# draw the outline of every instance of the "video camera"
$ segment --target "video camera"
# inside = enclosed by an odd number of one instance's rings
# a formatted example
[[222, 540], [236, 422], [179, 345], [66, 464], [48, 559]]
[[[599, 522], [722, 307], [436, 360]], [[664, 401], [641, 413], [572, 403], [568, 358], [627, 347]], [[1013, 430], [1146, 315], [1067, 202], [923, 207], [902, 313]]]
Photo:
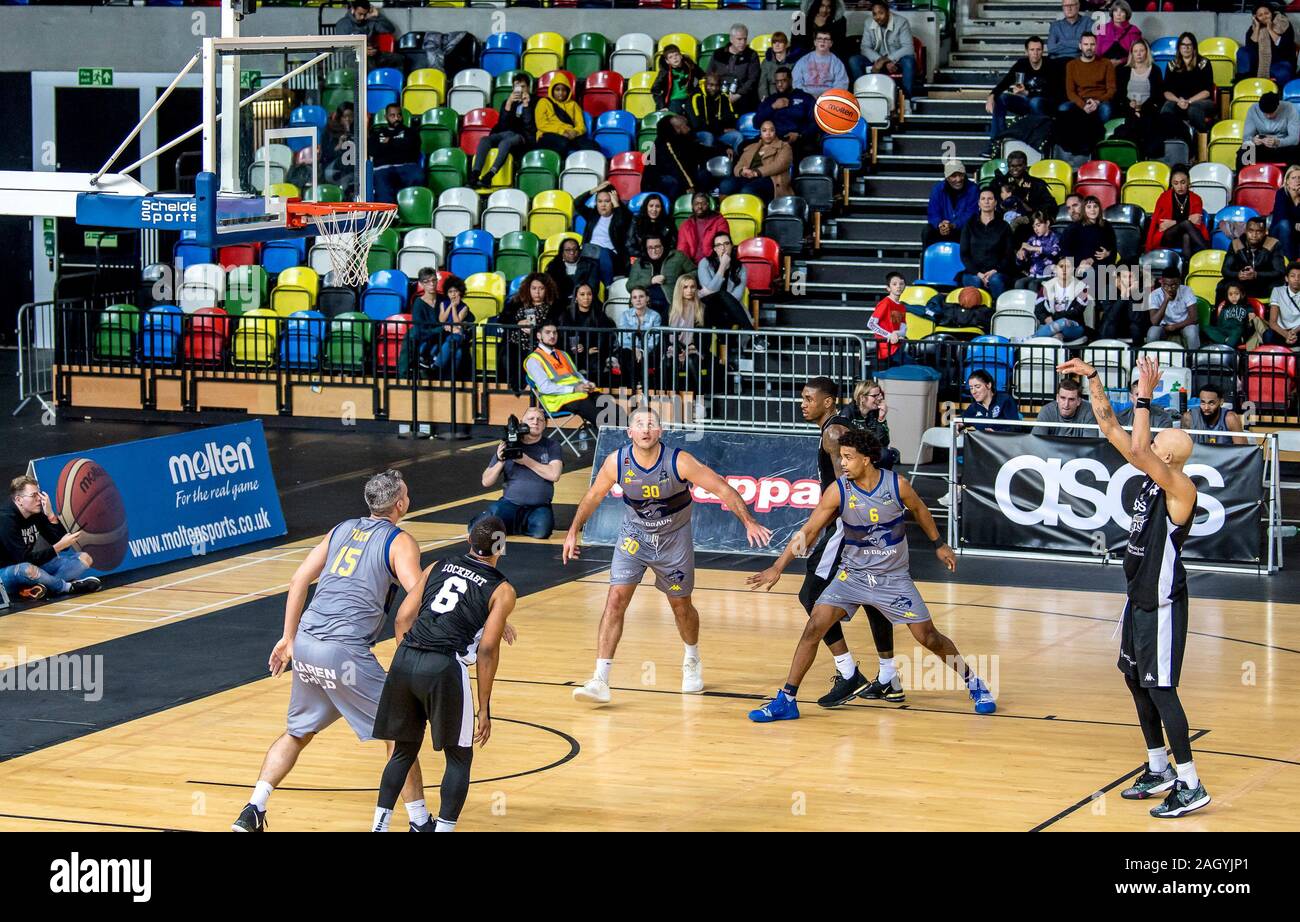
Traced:
[[528, 429], [513, 413], [509, 418], [506, 426], [502, 456], [502, 460], [514, 460], [523, 456], [524, 452], [522, 439]]

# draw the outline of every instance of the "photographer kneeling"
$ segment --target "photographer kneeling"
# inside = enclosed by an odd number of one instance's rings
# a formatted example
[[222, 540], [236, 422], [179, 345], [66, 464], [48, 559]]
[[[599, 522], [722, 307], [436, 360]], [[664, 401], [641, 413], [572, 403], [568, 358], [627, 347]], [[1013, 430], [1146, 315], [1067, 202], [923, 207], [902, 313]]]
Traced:
[[493, 488], [504, 471], [504, 492], [502, 498], [490, 504], [486, 511], [475, 517], [475, 521], [485, 516], [498, 516], [505, 522], [508, 535], [524, 535], [535, 538], [548, 538], [554, 529], [554, 516], [552, 505], [555, 483], [562, 474], [561, 446], [556, 438], [545, 435], [546, 419], [540, 408], [534, 407], [524, 412], [522, 424], [516, 431], [513, 425], [507, 430], [507, 440], [500, 443], [495, 456], [482, 475], [483, 488]]

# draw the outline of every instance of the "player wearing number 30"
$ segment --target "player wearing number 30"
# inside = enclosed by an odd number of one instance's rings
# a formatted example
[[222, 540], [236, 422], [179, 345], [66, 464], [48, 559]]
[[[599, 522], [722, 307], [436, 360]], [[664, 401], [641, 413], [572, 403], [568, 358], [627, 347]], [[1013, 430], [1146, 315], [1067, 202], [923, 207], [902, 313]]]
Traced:
[[748, 713], [751, 721], [766, 722], [798, 718], [797, 689], [814, 660], [819, 642], [831, 626], [852, 616], [859, 607], [874, 608], [893, 624], [906, 623], [918, 642], [954, 670], [965, 682], [977, 713], [993, 713], [997, 705], [983, 681], [967, 666], [953, 642], [934, 627], [927, 608], [910, 577], [905, 517], [909, 510], [936, 547], [937, 557], [953, 572], [957, 561], [951, 548], [941, 540], [934, 520], [907, 480], [876, 467], [882, 451], [879, 441], [869, 432], [850, 430], [838, 437], [843, 475], [836, 481], [837, 489], [828, 489], [803, 529], [794, 537], [773, 566], [748, 578], [752, 587], [771, 590], [795, 555], [808, 547], [838, 513], [845, 536], [840, 570], [819, 596], [796, 649], [785, 686], [768, 705]]
[[750, 546], [767, 546], [772, 532], [756, 522], [738, 493], [722, 477], [688, 453], [661, 445], [662, 426], [658, 415], [649, 409], [633, 412], [627, 432], [631, 442], [607, 456], [577, 511], [563, 545], [562, 561], [579, 557], [578, 537], [583, 526], [616, 483], [621, 485], [626, 513], [611, 563], [610, 586], [598, 633], [598, 649], [595, 675], [572, 694], [576, 700], [601, 704], [610, 702], [609, 679], [613, 658], [622, 633], [625, 612], [648, 567], [656, 573], [656, 587], [666, 595], [684, 645], [682, 692], [696, 694], [703, 691], [702, 668], [698, 651], [699, 616], [691, 601], [694, 573], [694, 550], [691, 526], [692, 484], [717, 495], [725, 507], [743, 522]]

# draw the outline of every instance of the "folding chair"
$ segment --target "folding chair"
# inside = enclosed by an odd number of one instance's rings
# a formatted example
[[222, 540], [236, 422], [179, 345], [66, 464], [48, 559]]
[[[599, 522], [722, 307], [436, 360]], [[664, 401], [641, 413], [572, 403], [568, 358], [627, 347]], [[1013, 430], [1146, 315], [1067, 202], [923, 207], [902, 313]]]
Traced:
[[534, 403], [543, 413], [548, 423], [557, 423], [549, 427], [565, 446], [571, 450], [575, 456], [580, 458], [582, 454], [576, 443], [580, 441], [587, 441], [589, 437], [585, 422], [577, 431], [571, 431], [558, 424], [577, 415], [562, 408], [553, 413], [547, 409], [541, 399], [541, 395], [534, 389], [530, 388], [530, 392]]

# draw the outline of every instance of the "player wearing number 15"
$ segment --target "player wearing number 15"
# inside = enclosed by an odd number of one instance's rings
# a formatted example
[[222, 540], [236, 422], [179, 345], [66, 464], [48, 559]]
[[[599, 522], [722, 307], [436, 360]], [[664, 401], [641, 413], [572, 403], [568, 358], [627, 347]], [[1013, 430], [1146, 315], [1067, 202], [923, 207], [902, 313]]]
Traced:
[[[252, 798], [231, 828], [237, 832], [262, 832], [266, 827], [266, 801], [294, 765], [299, 754], [318, 733], [343, 716], [362, 743], [378, 738], [373, 729], [386, 675], [370, 649], [380, 636], [398, 581], [409, 595], [421, 581], [418, 542], [396, 525], [410, 508], [410, 499], [400, 471], [389, 470], [369, 478], [364, 489], [369, 515], [342, 522], [305, 557], [292, 578], [286, 600], [283, 636], [271, 653], [269, 664], [272, 675], [277, 677], [292, 660], [293, 678], [286, 732], [274, 742], [266, 755]], [[417, 763], [405, 779], [403, 794], [414, 829], [434, 831], [423, 798], [422, 777]], [[310, 605], [303, 610], [310, 584], [320, 578]]]
[[661, 421], [653, 410], [634, 411], [627, 431], [631, 442], [607, 456], [577, 510], [563, 545], [562, 562], [579, 557], [578, 537], [583, 526], [617, 482], [622, 487], [625, 515], [611, 563], [609, 592], [599, 627], [596, 671], [592, 678], [573, 692], [575, 700], [601, 704], [610, 702], [609, 678], [615, 652], [622, 633], [625, 612], [648, 567], [656, 573], [656, 587], [666, 595], [685, 647], [682, 692], [696, 694], [703, 691], [702, 669], [698, 651], [699, 616], [691, 601], [694, 572], [694, 550], [691, 526], [692, 484], [716, 495], [725, 507], [744, 523], [750, 546], [767, 546], [772, 532], [757, 523], [736, 491], [721, 476], [683, 450], [666, 448], [661, 442]]

